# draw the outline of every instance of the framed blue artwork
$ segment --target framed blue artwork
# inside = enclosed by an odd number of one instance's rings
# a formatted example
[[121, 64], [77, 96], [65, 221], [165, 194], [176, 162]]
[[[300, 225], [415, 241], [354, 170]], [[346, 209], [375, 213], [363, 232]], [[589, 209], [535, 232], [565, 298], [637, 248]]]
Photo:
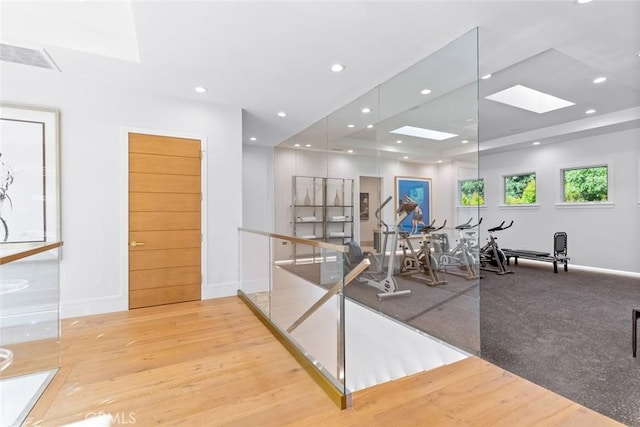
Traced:
[[417, 234], [422, 227], [430, 223], [431, 211], [431, 179], [427, 178], [395, 176], [395, 183], [396, 217], [398, 216], [397, 211], [404, 196], [411, 198], [417, 205], [413, 212], [408, 215], [402, 222], [399, 227], [399, 231], [404, 231], [410, 234]]

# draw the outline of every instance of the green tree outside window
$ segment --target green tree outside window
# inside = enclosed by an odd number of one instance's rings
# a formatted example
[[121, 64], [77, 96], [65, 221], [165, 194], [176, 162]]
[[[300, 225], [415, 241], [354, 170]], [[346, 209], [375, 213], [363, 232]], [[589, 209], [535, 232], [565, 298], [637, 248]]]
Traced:
[[509, 176], [504, 177], [505, 187], [505, 204], [532, 204], [536, 203], [536, 177], [535, 173]]
[[460, 197], [460, 202], [461, 206], [473, 206], [484, 205], [484, 179], [476, 179], [474, 180], [465, 180], [459, 181]]
[[568, 169], [563, 171], [564, 193], [563, 201], [568, 203], [591, 202], [597, 202], [608, 201], [608, 167], [605, 166], [584, 168]]

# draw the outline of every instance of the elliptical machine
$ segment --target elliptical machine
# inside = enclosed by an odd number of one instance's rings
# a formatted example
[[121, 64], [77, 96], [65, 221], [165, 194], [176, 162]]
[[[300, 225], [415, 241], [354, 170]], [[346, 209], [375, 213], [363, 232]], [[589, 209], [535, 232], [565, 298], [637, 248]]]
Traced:
[[[411, 293], [411, 290], [399, 290], [395, 276], [394, 278], [395, 270], [396, 251], [398, 244], [399, 228], [404, 220], [415, 208], [417, 204], [407, 196], [403, 197], [400, 206], [396, 212], [398, 216], [397, 222], [393, 233], [389, 232], [390, 227], [382, 220], [381, 211], [392, 199], [390, 195], [381, 205], [376, 211], [375, 215], [384, 229], [384, 243], [381, 249], [382, 254], [380, 262], [375, 256], [369, 252], [362, 252], [356, 242], [348, 242], [349, 250], [347, 254], [347, 263], [350, 268], [358, 263], [366, 256], [378, 267], [371, 271], [366, 271], [360, 276], [363, 282], [382, 291], [377, 295], [379, 300], [389, 297], [407, 295]], [[385, 273], [385, 263], [388, 239], [386, 238], [390, 234], [392, 235], [390, 252], [388, 256], [388, 260]]]

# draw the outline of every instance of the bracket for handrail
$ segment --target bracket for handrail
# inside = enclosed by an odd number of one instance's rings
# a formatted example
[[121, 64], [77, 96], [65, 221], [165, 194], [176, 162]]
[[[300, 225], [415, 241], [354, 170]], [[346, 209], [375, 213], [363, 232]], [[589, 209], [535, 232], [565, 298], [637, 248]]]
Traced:
[[12, 363], [13, 359], [13, 352], [10, 350], [4, 348], [0, 348], [0, 372], [7, 368]]
[[[306, 311], [286, 330], [289, 334], [307, 319], [333, 296], [339, 292], [343, 285], [343, 280], [339, 280], [327, 290], [327, 292]], [[365, 258], [350, 271], [344, 278], [344, 285], [345, 287], [358, 276], [367, 268], [369, 267], [370, 263], [369, 259]]]

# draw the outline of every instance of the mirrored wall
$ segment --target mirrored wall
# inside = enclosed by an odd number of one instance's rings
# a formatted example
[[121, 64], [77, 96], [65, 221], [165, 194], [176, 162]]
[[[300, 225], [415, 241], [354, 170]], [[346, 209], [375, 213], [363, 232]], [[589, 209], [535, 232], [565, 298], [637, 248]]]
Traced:
[[[372, 262], [368, 270], [346, 288], [346, 297], [352, 301], [472, 354], [479, 354], [479, 274], [478, 195], [474, 185], [478, 176], [478, 40], [475, 29], [364, 94], [276, 147], [274, 159], [275, 213], [275, 232], [350, 246], [346, 266], [368, 256]], [[308, 269], [309, 255], [301, 253], [292, 245], [279, 245], [274, 248], [279, 259], [289, 259]]]

